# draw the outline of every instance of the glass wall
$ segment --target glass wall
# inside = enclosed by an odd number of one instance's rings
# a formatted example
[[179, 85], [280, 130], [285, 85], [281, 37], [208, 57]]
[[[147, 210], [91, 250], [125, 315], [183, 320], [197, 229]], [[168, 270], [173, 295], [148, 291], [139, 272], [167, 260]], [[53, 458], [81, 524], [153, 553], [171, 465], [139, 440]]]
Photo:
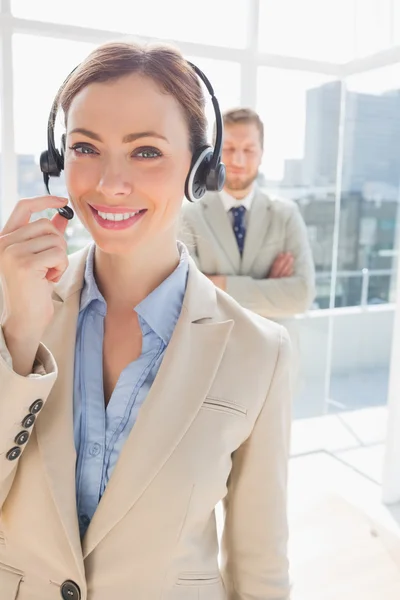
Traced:
[[[231, 0], [203, 0], [197, 11], [192, 3], [182, 0], [153, 0], [149, 2], [114, 0], [110, 6], [100, 5], [98, 0], [68, 0], [68, 4], [54, 2], [54, 0], [11, 0], [12, 10], [16, 17], [104, 30], [112, 32], [157, 38], [227, 47], [244, 48], [246, 44], [248, 0], [235, 0], [234, 7]], [[226, 20], [229, 15], [229, 27], [221, 26]]]
[[[259, 180], [270, 195], [280, 195], [297, 203], [305, 221], [317, 272], [317, 294], [310, 312], [295, 319], [301, 366], [295, 402], [295, 417], [303, 417], [385, 403], [386, 397], [393, 314], [394, 286], [397, 261], [399, 175], [400, 95], [395, 82], [400, 82], [400, 24], [400, 0], [235, 0], [204, 0], [194, 19], [193, 4], [184, 0], [156, 0], [147, 4], [137, 1], [114, 0], [110, 9], [101, 8], [97, 0], [71, 0], [63, 6], [51, 0], [6, 0], [1, 10], [11, 9], [7, 22], [13, 33], [12, 54], [13, 80], [0, 91], [0, 108], [5, 98], [11, 99], [14, 107], [15, 154], [2, 140], [3, 151], [17, 166], [18, 197], [41, 195], [44, 191], [38, 160], [46, 144], [46, 126], [51, 103], [64, 78], [96, 44], [112, 39], [131, 39], [135, 36], [172, 41], [209, 76], [223, 110], [240, 105], [243, 99], [260, 113], [265, 126], [265, 149]], [[67, 229], [70, 252], [82, 246], [89, 238], [76, 218]], [[66, 194], [63, 178], [52, 180], [52, 192]], [[214, 123], [212, 106], [207, 102], [210, 139]], [[59, 118], [55, 139], [60, 140], [62, 124]], [[5, 20], [0, 21], [0, 37], [5, 32]], [[0, 173], [11, 184], [12, 173]], [[388, 59], [390, 66], [374, 68]]]
[[[241, 83], [241, 67], [239, 63], [231, 61], [212, 59], [199, 56], [192, 56], [188, 55], [187, 59], [192, 62], [202, 70], [211, 82], [222, 112], [236, 106], [240, 105]], [[206, 99], [206, 110], [209, 126], [209, 139], [212, 140], [215, 119], [215, 115], [210, 96], [204, 86], [204, 91]]]
[[[278, 196], [293, 200], [299, 207], [306, 224], [317, 273], [317, 291], [313, 307], [315, 311], [329, 307], [335, 223], [335, 186], [338, 149], [337, 139], [330, 139], [329, 155], [321, 160], [321, 143], [329, 134], [327, 128], [331, 127], [337, 133], [339, 129], [339, 109], [336, 114], [323, 90], [332, 89], [340, 90], [340, 82], [328, 76], [315, 73], [260, 67], [258, 72], [257, 109], [264, 123], [265, 130], [264, 153], [260, 179], [262, 184], [271, 196]], [[329, 322], [327, 318], [319, 319], [301, 320], [296, 324], [284, 322], [290, 331], [300, 355], [300, 374], [294, 406], [295, 417], [304, 417], [322, 414], [325, 409], [325, 391], [328, 360]]]
[[[92, 49], [94, 45], [82, 42], [19, 34], [14, 34], [13, 41], [15, 144], [17, 156], [18, 192], [19, 198], [43, 195], [45, 191], [42, 175], [39, 166], [40, 153], [47, 148], [47, 123], [53, 100], [64, 79], [74, 68]], [[66, 234], [71, 252], [79, 248], [89, 240], [89, 236], [77, 218], [72, 220], [67, 229]], [[63, 175], [59, 179], [50, 178], [50, 192], [56, 195], [67, 196]], [[56, 128], [56, 143], [60, 142], [63, 129], [62, 124], [62, 115], [58, 116]], [[46, 57], [46, 70], [43, 72], [43, 57]], [[44, 214], [37, 214], [35, 218], [41, 218]]]
[[[353, 58], [354, 46], [354, 33], [353, 29], [355, 6], [354, 0], [337, 0], [333, 2], [321, 2], [321, 0], [278, 0], [261, 0], [260, 5], [259, 34], [259, 51], [294, 57], [338, 63], [345, 62]], [[338, 43], [338, 34], [340, 30], [340, 43]]]
[[343, 63], [387, 49], [398, 42], [398, 0], [340, 0], [332, 1], [310, 0], [260, 0], [259, 41], [260, 50], [286, 56], [338, 63]]
[[[339, 232], [338, 269], [344, 273], [338, 280], [341, 284], [341, 294], [336, 295], [336, 307], [361, 307], [348, 314], [339, 310], [335, 317], [333, 331], [334, 355], [341, 358], [332, 363], [330, 397], [334, 410], [351, 409], [386, 403], [393, 327], [393, 311], [388, 309], [388, 303], [394, 302], [398, 249], [400, 160], [400, 63], [356, 75], [347, 78], [344, 114], [343, 159], [341, 195], [341, 220]], [[353, 340], [345, 344], [349, 330], [353, 332]]]

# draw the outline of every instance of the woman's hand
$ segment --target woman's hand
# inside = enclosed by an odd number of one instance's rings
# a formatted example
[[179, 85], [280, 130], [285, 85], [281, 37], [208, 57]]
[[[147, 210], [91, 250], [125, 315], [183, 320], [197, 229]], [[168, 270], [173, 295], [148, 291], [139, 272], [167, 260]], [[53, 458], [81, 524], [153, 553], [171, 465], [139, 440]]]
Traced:
[[51, 208], [60, 208], [67, 204], [67, 199], [53, 196], [44, 196], [19, 201], [0, 234], [0, 276], [3, 294], [3, 311], [1, 322], [8, 349], [13, 359], [14, 370], [24, 376], [30, 373], [41, 338], [53, 316], [52, 283], [57, 282], [68, 266], [67, 245], [64, 234], [68, 221], [57, 213], [51, 220], [45, 218], [29, 223], [32, 214]]

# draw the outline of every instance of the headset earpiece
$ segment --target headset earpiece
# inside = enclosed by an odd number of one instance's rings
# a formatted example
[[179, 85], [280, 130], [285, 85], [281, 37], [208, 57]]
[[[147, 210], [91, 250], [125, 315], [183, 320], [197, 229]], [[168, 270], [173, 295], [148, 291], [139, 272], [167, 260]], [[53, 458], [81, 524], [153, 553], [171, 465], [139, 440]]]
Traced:
[[49, 177], [60, 177], [61, 172], [64, 170], [64, 159], [66, 138], [64, 133], [62, 136], [61, 141], [61, 151], [58, 150], [55, 143], [54, 133], [59, 101], [60, 92], [78, 67], [75, 67], [65, 80], [56, 97], [53, 102], [48, 120], [47, 129], [47, 150], [41, 153], [40, 160], [40, 166], [47, 191], [50, 193], [49, 188]]
[[203, 146], [195, 152], [193, 156], [190, 170], [185, 183], [185, 195], [188, 200], [192, 202], [196, 202], [203, 197], [207, 190], [206, 182], [207, 174], [213, 154], [213, 149], [209, 146]]
[[216, 168], [209, 170], [206, 181], [206, 187], [208, 191], [221, 191], [223, 187], [225, 182], [226, 170], [225, 166], [221, 161]]
[[203, 72], [195, 65], [189, 61], [190, 65], [206, 87], [210, 95], [214, 109], [216, 122], [216, 136], [214, 148], [210, 146], [203, 146], [194, 153], [189, 173], [185, 183], [185, 194], [187, 199], [192, 202], [196, 202], [202, 198], [207, 191], [221, 191], [225, 182], [225, 166], [221, 161], [223, 138], [223, 123], [218, 101], [215, 96], [213, 88], [210, 82]]
[[43, 174], [54, 177], [59, 177], [64, 167], [64, 152], [60, 153], [57, 149], [53, 148], [55, 149], [45, 151], [41, 153], [40, 160], [40, 167]]
[[212, 159], [214, 154], [214, 149], [210, 146], [203, 146], [194, 154], [190, 170], [185, 183], [185, 197], [192, 202], [196, 202], [202, 198], [207, 191], [221, 191], [224, 185], [225, 179], [225, 165], [219, 162], [215, 169], [211, 168]]

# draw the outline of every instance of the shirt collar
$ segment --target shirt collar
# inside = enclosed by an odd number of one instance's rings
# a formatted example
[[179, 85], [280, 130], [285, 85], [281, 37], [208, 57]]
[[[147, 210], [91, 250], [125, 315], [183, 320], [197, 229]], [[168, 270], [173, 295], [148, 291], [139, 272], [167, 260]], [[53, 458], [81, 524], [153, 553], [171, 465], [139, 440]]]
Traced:
[[[136, 312], [167, 346], [171, 338], [180, 314], [186, 287], [189, 264], [188, 252], [184, 244], [178, 241], [178, 248], [180, 255], [180, 261], [176, 269], [154, 290], [134, 308]], [[106, 314], [106, 302], [98, 288], [94, 275], [94, 265], [95, 243], [90, 247], [86, 262], [83, 288], [81, 296], [80, 307], [80, 313], [93, 301], [100, 301], [101, 313]]]
[[104, 312], [106, 308], [105, 300], [98, 288], [94, 275], [94, 265], [95, 243], [92, 243], [87, 256], [84, 275], [84, 285], [81, 293], [80, 306], [80, 312], [86, 309], [90, 303], [97, 300], [104, 305]]
[[166, 279], [141, 302], [136, 306], [135, 310], [140, 317], [145, 320], [149, 327], [161, 338], [165, 345], [169, 343], [181, 312], [186, 287], [189, 265], [188, 251], [182, 243], [178, 241], [178, 249], [180, 253], [180, 261], [177, 267], [170, 276]]
[[220, 197], [224, 207], [225, 211], [228, 212], [233, 208], [240, 206], [244, 206], [248, 211], [250, 211], [255, 194], [255, 186], [254, 184], [250, 192], [246, 197], [241, 200], [238, 200], [229, 194], [224, 189], [219, 192]]

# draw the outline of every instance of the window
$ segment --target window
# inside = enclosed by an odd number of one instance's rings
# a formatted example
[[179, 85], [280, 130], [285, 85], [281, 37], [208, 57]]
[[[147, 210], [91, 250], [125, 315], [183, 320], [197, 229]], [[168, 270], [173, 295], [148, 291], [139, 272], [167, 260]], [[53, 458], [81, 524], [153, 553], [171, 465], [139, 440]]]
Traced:
[[[233, 62], [209, 59], [201, 57], [186, 57], [201, 69], [210, 81], [220, 106], [222, 112], [240, 104], [240, 82], [241, 73], [239, 64]], [[209, 94], [204, 87], [206, 102], [206, 112], [209, 125], [209, 136], [211, 140], [215, 121], [215, 115]]]
[[[400, 0], [259, 0], [259, 22], [249, 23], [251, 0], [203, 0], [200, 6], [186, 0], [155, 0], [148, 2], [114, 0], [111, 11], [96, 0], [71, 0], [63, 4], [50, 0], [10, 0], [13, 16], [27, 21], [22, 25], [14, 19], [0, 19], [0, 29], [14, 26], [13, 45], [14, 89], [4, 86], [0, 100], [9, 97], [14, 103], [19, 196], [31, 196], [45, 193], [38, 158], [47, 145], [46, 130], [49, 111], [57, 90], [70, 72], [95, 46], [80, 40], [80, 28], [84, 28], [81, 38], [101, 42], [105, 37], [131, 40], [141, 36], [181, 44], [190, 59], [203, 70], [212, 83], [222, 111], [240, 105], [244, 96], [242, 67], [257, 73], [257, 96], [248, 100], [260, 114], [265, 126], [265, 148], [260, 180], [272, 196], [276, 194], [296, 201], [307, 227], [317, 272], [317, 295], [311, 315], [298, 320], [298, 337], [301, 341], [302, 376], [296, 391], [294, 417], [316, 416], [328, 411], [335, 411], [385, 403], [393, 316], [389, 304], [394, 298], [399, 220], [400, 134], [400, 83], [400, 65], [371, 70], [343, 81], [326, 74], [354, 59], [366, 57], [400, 43]], [[77, 218], [67, 226], [70, 252], [82, 246], [89, 239]], [[258, 55], [248, 48], [248, 33], [259, 27]], [[211, 140], [215, 119], [209, 96], [205, 90], [206, 108]], [[51, 192], [66, 195], [63, 177], [51, 180]], [[260, 66], [267, 58], [260, 53], [282, 55], [290, 69], [282, 69], [279, 57], [270, 57], [272, 66]], [[332, 291], [334, 244], [338, 240], [338, 271]], [[343, 170], [338, 174], [339, 134], [343, 134]], [[332, 300], [335, 307], [348, 309], [331, 313], [317, 309], [328, 308]], [[48, 23], [47, 32], [55, 38], [41, 37], [41, 22]], [[341, 183], [340, 212], [338, 217], [337, 183]], [[7, 182], [14, 182], [7, 169], [0, 176]], [[62, 129], [58, 122], [55, 141], [59, 142]], [[311, 66], [297, 59], [316, 61]], [[341, 114], [341, 97], [346, 111]], [[297, 70], [302, 63], [307, 70]]]
[[48, 116], [56, 93], [69, 73], [90, 53], [94, 46], [89, 44], [49, 38], [16, 34], [13, 39], [14, 65], [14, 88], [15, 128], [16, 150], [18, 154], [33, 155], [36, 159], [47, 145], [46, 133]]
[[[397, 254], [396, 240], [398, 225], [398, 207], [400, 172], [400, 88], [399, 84], [400, 66], [398, 64], [351, 77], [347, 80], [342, 187], [342, 218], [345, 225], [340, 233], [339, 249], [341, 256], [341, 268], [360, 273], [353, 281], [345, 305], [378, 304], [393, 301], [393, 292], [395, 285], [395, 258]], [[359, 276], [363, 269], [369, 271]]]
[[[328, 308], [330, 300], [332, 258], [335, 223], [335, 188], [337, 157], [337, 144], [330, 148], [329, 154], [320, 160], [319, 146], [325, 134], [325, 115], [329, 114], [329, 125], [336, 136], [339, 129], [339, 115], [332, 112], [329, 103], [329, 94], [324, 90], [333, 88], [335, 97], [340, 90], [340, 83], [318, 74], [261, 67], [258, 73], [257, 109], [264, 124], [264, 155], [261, 171], [261, 182], [271, 196], [279, 196], [296, 202], [307, 226], [316, 268], [318, 272], [317, 291], [314, 308]], [[327, 344], [328, 339], [328, 320], [315, 318], [298, 321], [298, 337], [311, 347], [302, 349], [306, 357], [314, 346], [319, 350], [312, 363], [306, 362], [301, 366], [302, 375], [294, 405], [294, 416], [306, 417], [321, 414], [325, 411], [325, 377], [329, 356]]]
[[393, 22], [392, 9], [392, 0], [356, 0], [356, 17], [354, 22], [355, 36], [355, 47], [354, 58], [364, 57], [391, 47], [394, 43], [392, 29]]
[[[66, 77], [72, 70], [93, 48], [90, 44], [47, 38], [16, 34], [13, 39], [14, 63], [14, 82], [15, 138], [17, 157], [18, 189], [19, 197], [29, 197], [45, 194], [42, 175], [39, 165], [40, 153], [47, 148], [47, 123], [52, 103], [57, 92]], [[71, 250], [82, 245], [88, 239], [78, 219], [73, 219], [67, 230]], [[52, 193], [63, 196], [67, 195], [62, 175], [59, 179], [51, 178], [50, 189]], [[56, 143], [61, 139], [61, 126], [56, 131]], [[44, 56], [46, 60], [46, 70], [43, 69]]]
[[264, 174], [267, 179], [285, 183], [285, 174], [289, 175], [287, 171], [296, 168], [294, 161], [302, 160], [306, 150], [306, 136], [307, 112], [311, 90], [316, 89], [332, 80], [329, 77], [311, 73], [276, 69], [267, 67], [260, 67], [258, 73], [257, 109], [264, 123], [265, 128], [264, 157], [262, 168]]
[[103, 5], [97, 0], [69, 0], [63, 3], [52, 0], [42, 0], [34, 2], [30, 0], [12, 0], [12, 10], [15, 16], [28, 19], [88, 27], [137, 35], [215, 45], [218, 46], [243, 48], [246, 43], [248, 0], [235, 0], [234, 5], [231, 0], [203, 0], [198, 4], [184, 0], [154, 0], [147, 2], [136, 0], [113, 0], [112, 5]]
[[353, 26], [354, 22], [354, 0], [260, 0], [259, 39], [259, 46], [261, 51], [290, 56], [325, 61], [335, 63], [346, 62], [352, 58], [354, 38]]
[[394, 23], [400, 23], [398, 7], [396, 15], [393, 14], [392, 0], [323, 0], [260, 0], [259, 43], [261, 51], [335, 63], [343, 63], [381, 51], [393, 45], [393, 18], [398, 19]]
[[[261, 67], [258, 74], [257, 109], [264, 124], [264, 154], [260, 177], [261, 182], [272, 195], [279, 195], [297, 202], [307, 227], [317, 274], [317, 292], [314, 308], [329, 308], [332, 258], [335, 224], [335, 189], [337, 173], [338, 143], [341, 87], [340, 82], [318, 74]], [[337, 286], [337, 295], [342, 296], [342, 281]]]
[[385, 304], [394, 300], [398, 248], [396, 243], [399, 225], [400, 129], [400, 88], [399, 84], [400, 64], [350, 77], [346, 83], [341, 209], [338, 252], [341, 292], [336, 298], [336, 306], [369, 306], [369, 312], [338, 313], [334, 320], [332, 353], [335, 358], [332, 364], [330, 394], [332, 410], [353, 410], [367, 406], [386, 404], [393, 328], [393, 312], [385, 309]]

